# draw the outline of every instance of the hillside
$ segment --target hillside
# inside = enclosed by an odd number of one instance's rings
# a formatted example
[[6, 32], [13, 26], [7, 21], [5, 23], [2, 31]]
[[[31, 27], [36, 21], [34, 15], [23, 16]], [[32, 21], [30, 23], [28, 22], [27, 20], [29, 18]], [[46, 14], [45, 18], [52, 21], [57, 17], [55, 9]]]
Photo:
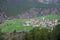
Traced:
[[[30, 9], [31, 8], [59, 8], [60, 6], [60, 5], [52, 4], [48, 4], [37, 2], [39, 0], [8, 0], [7, 4], [7, 8], [6, 13], [8, 16], [12, 16], [10, 15], [15, 16], [18, 14], [22, 14], [21, 13], [26, 11]], [[55, 1], [56, 0], [54, 0], [54, 1]]]
[[[50, 19], [50, 20], [54, 19], [58, 19], [59, 21], [60, 17], [60, 16], [55, 14], [51, 14], [46, 16], [41, 16], [42, 19], [44, 17], [46, 19]], [[40, 19], [40, 17], [35, 18], [38, 19]]]
[[24, 12], [18, 14], [17, 17], [20, 18], [32, 18], [40, 16], [44, 16], [52, 14], [55, 14], [60, 15], [60, 8], [30, 8], [30, 9]]
[[[28, 10], [32, 8], [58, 8], [59, 9], [60, 8], [60, 4], [59, 5], [60, 1], [59, 0], [0, 0], [0, 12], [2, 15], [3, 13], [6, 14], [7, 16], [15, 16], [19, 14], [22, 14], [22, 12], [26, 12]], [[54, 3], [54, 2], [58, 2], [58, 3]], [[48, 4], [45, 3], [49, 2]], [[42, 3], [41, 2], [42, 2]], [[52, 3], [51, 2], [52, 2]], [[50, 4], [51, 3], [51, 4]]]
[[[24, 22], [28, 20], [30, 19], [12, 19], [13, 20], [5, 20], [5, 22], [1, 24], [0, 23], [0, 28], [1, 28], [3, 32], [13, 32], [15, 29], [18, 33], [19, 32], [26, 30], [30, 30], [34, 27], [30, 26], [26, 26], [28, 27], [23, 26]], [[51, 20], [56, 19], [60, 19], [60, 16], [56, 15], [47, 15], [49, 16], [44, 16], [46, 20], [47, 18]], [[42, 17], [38, 17], [34, 18], [29, 18], [31, 19], [40, 20], [41, 20]]]

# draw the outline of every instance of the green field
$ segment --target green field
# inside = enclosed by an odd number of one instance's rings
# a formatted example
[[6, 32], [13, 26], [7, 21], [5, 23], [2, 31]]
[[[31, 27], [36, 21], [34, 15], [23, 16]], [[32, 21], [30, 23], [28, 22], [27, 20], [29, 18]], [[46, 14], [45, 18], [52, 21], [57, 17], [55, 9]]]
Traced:
[[27, 27], [23, 26], [23, 22], [24, 23], [26, 19], [14, 19], [12, 20], [7, 20], [2, 24], [0, 24], [0, 28], [1, 28], [3, 32], [13, 32], [15, 30], [18, 32], [20, 32], [24, 30], [24, 29], [29, 30], [33, 29], [32, 28], [31, 26], [29, 27]]
[[53, 20], [54, 19], [58, 19], [59, 20], [60, 19], [60, 15], [52, 14], [50, 14], [50, 15], [38, 17], [34, 19], [38, 19], [38, 20], [43, 18], [44, 17], [46, 19]]
[[[6, 21], [2, 24], [0, 24], [0, 28], [2, 29], [2, 32], [13, 32], [15, 30], [18, 32], [20, 32], [24, 30], [24, 29], [29, 30], [33, 29], [33, 27], [31, 26], [27, 27], [23, 26], [23, 23], [27, 20], [29, 19], [14, 19], [12, 20], [4, 20]], [[42, 16], [49, 19], [51, 20], [54, 19], [60, 19], [60, 16], [56, 15], [49, 15], [47, 16]], [[42, 17], [37, 17], [35, 18], [30, 18], [32, 19], [41, 20]]]

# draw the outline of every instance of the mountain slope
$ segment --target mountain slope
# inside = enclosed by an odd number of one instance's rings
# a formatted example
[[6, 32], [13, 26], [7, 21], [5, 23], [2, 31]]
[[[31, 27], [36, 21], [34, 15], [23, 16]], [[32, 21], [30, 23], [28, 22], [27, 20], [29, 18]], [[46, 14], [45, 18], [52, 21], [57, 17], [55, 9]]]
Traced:
[[32, 8], [28, 10], [24, 12], [23, 12], [20, 14], [18, 14], [18, 18], [35, 18], [33, 17], [43, 16], [51, 14], [56, 14], [60, 15], [60, 11], [59, 8]]
[[[28, 26], [28, 27], [23, 26], [24, 22], [30, 20], [28, 19], [14, 19], [12, 20], [7, 20], [2, 24], [0, 24], [0, 28], [2, 29], [2, 32], [14, 32], [12, 31], [16, 30], [16, 32], [20, 32], [24, 30], [30, 30], [34, 28], [32, 26]], [[47, 16], [38, 17], [34, 18], [29, 18], [32, 19], [41, 20], [41, 18], [45, 17], [46, 20], [47, 18], [51, 20], [56, 19], [60, 19], [60, 16], [56, 15], [49, 15]]]
[[37, 8], [35, 7], [40, 8], [51, 8], [51, 7], [55, 8], [59, 8], [60, 6], [60, 5], [52, 4], [48, 4], [37, 2], [39, 0], [8, 0], [8, 1], [7, 5], [8, 3], [6, 13], [8, 16], [12, 16], [10, 15], [15, 16], [18, 14], [22, 12], [24, 12], [30, 9], [31, 8]]

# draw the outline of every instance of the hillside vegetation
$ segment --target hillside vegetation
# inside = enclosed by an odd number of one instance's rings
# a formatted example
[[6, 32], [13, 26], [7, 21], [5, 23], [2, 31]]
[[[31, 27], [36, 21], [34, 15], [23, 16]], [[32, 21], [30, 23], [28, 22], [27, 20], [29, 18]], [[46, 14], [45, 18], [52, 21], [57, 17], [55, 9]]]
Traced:
[[58, 19], [59, 21], [60, 17], [60, 16], [55, 14], [50, 14], [52, 15], [43, 16], [35, 18], [36, 19], [40, 19], [44, 17], [46, 19], [50, 19], [50, 20], [54, 19]]
[[[5, 20], [5, 22], [1, 24], [0, 23], [0, 28], [1, 28], [3, 32], [13, 32], [15, 30], [18, 32], [24, 31], [26, 28], [26, 30], [30, 30], [34, 28], [31, 26], [27, 27], [23, 26], [23, 23], [28, 20], [30, 19], [13, 19], [11, 20]], [[42, 16], [51, 20], [56, 19], [60, 19], [60, 16], [56, 15], [50, 15], [46, 16]], [[41, 20], [42, 17], [37, 17], [35, 18], [29, 18], [32, 19]]]

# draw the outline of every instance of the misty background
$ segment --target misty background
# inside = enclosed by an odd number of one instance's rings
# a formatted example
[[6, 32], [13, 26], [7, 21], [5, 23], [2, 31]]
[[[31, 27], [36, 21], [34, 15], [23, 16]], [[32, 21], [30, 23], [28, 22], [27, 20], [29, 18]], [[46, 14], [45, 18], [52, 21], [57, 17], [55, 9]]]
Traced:
[[10, 15], [15, 16], [22, 13], [23, 12], [24, 12], [30, 9], [31, 8], [59, 8], [60, 7], [59, 3], [60, 5], [60, 1], [58, 0], [0, 0], [0, 4], [1, 4], [0, 8], [0, 12], [2, 12], [9, 16], [12, 16]]

